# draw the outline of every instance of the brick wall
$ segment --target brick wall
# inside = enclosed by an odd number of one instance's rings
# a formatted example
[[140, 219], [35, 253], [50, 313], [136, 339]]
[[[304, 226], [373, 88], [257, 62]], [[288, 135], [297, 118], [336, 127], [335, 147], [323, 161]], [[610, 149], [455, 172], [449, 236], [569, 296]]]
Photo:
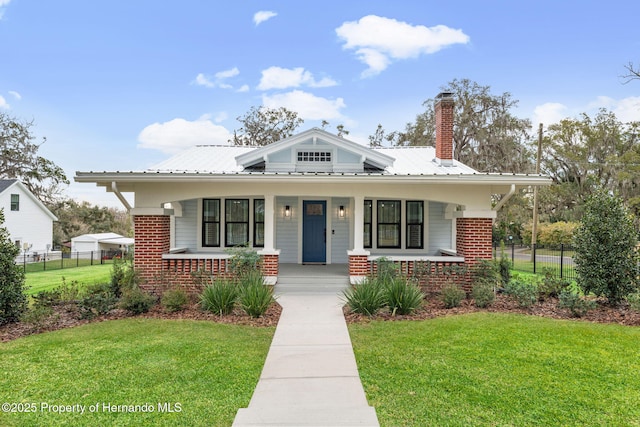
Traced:
[[478, 259], [492, 259], [492, 218], [458, 218], [456, 221], [456, 247], [458, 254], [465, 257], [466, 263], [470, 265], [476, 264]]
[[134, 265], [146, 283], [141, 286], [153, 290], [155, 277], [161, 273], [162, 269], [162, 254], [168, 253], [170, 246], [170, 217], [162, 215], [135, 215], [133, 219], [135, 240]]
[[279, 255], [275, 254], [270, 254], [268, 255], [261, 255], [261, 262], [262, 272], [265, 277], [277, 277], [279, 272]]
[[[466, 264], [462, 262], [450, 262], [436, 261], [432, 262], [420, 261], [394, 261], [398, 268], [401, 274], [407, 277], [414, 278], [421, 287], [424, 292], [428, 294], [440, 292], [444, 285], [450, 282], [456, 283], [462, 285], [468, 292], [468, 281]], [[367, 265], [368, 271], [367, 275], [373, 275], [377, 274], [377, 263], [374, 261], [368, 261]]]

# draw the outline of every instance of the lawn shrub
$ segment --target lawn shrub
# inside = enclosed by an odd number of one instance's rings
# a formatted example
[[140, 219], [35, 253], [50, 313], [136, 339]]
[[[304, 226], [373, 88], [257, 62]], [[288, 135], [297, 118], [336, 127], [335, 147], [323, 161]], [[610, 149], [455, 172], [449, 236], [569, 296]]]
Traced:
[[31, 297], [33, 301], [33, 307], [37, 307], [50, 308], [57, 305], [61, 302], [61, 291], [59, 288], [55, 288], [51, 290], [44, 290], [32, 295]]
[[235, 282], [221, 278], [217, 278], [209, 285], [205, 287], [200, 297], [200, 304], [203, 309], [219, 315], [225, 315], [231, 313], [234, 308], [239, 295], [239, 288]]
[[627, 302], [629, 303], [630, 309], [639, 313], [640, 313], [640, 291], [630, 294], [626, 297]]
[[113, 261], [110, 286], [111, 286], [111, 292], [118, 298], [120, 298], [123, 292], [137, 288], [142, 281], [139, 271], [133, 267], [133, 263], [132, 260], [114, 258]]
[[490, 283], [481, 281], [474, 284], [472, 288], [471, 296], [474, 300], [475, 305], [480, 308], [485, 308], [489, 306], [494, 302], [495, 298], [495, 294], [494, 287]]
[[386, 285], [400, 275], [399, 265], [386, 257], [381, 257], [376, 260], [376, 278], [382, 285]]
[[39, 329], [44, 326], [47, 319], [53, 315], [53, 309], [51, 306], [41, 305], [34, 305], [27, 310], [23, 313], [20, 320], [25, 323], [32, 325], [35, 329]]
[[395, 277], [387, 282], [384, 287], [384, 292], [385, 302], [392, 314], [409, 315], [421, 306], [425, 296], [422, 292], [419, 287], [402, 277]]
[[148, 312], [157, 301], [156, 297], [145, 292], [138, 288], [124, 290], [120, 299], [118, 306], [134, 314], [140, 314]]
[[448, 283], [442, 288], [441, 295], [442, 300], [446, 308], [452, 308], [460, 306], [461, 302], [466, 296], [465, 291], [458, 285], [452, 282]]
[[177, 288], [175, 289], [170, 289], [166, 291], [162, 294], [161, 300], [161, 304], [165, 311], [170, 312], [175, 312], [182, 311], [188, 303], [189, 299], [187, 293], [182, 289]]
[[538, 285], [538, 295], [540, 300], [543, 301], [549, 298], [558, 298], [562, 292], [570, 287], [570, 281], [556, 277], [551, 269], [546, 268], [542, 271], [544, 272], [544, 276], [542, 280]]
[[83, 295], [78, 301], [78, 308], [80, 313], [80, 317], [84, 319], [89, 319], [99, 315], [105, 314], [114, 308], [118, 300], [112, 289], [111, 284], [107, 283], [108, 284], [95, 284], [87, 287]]
[[[14, 243], [5, 227], [0, 227], [0, 325], [7, 323], [17, 322], [24, 311], [26, 311], [28, 302], [27, 300], [24, 271], [21, 266], [16, 265], [15, 260], [21, 251]], [[0, 225], [4, 224], [4, 213], [0, 208]]]
[[348, 289], [343, 292], [343, 297], [351, 311], [369, 316], [375, 315], [379, 310], [385, 306], [385, 300], [384, 289], [380, 286], [379, 281], [372, 277], [366, 277], [363, 282]]
[[523, 278], [518, 277], [511, 280], [505, 288], [505, 292], [516, 300], [520, 306], [525, 308], [530, 307], [538, 300], [538, 290], [537, 283]]
[[241, 278], [255, 271], [259, 270], [260, 256], [254, 249], [250, 248], [248, 244], [243, 246], [238, 246], [228, 249], [226, 252], [232, 255], [229, 261], [229, 268], [235, 277]]
[[596, 302], [592, 300], [587, 299], [574, 290], [566, 289], [560, 292], [558, 306], [561, 308], [566, 308], [570, 310], [573, 317], [582, 317], [587, 314], [588, 311], [596, 308]]
[[242, 310], [250, 316], [256, 318], [262, 316], [267, 310], [274, 300], [273, 293], [273, 287], [264, 285], [264, 278], [261, 274], [254, 272], [248, 272], [241, 282], [241, 287], [239, 297], [239, 302]]

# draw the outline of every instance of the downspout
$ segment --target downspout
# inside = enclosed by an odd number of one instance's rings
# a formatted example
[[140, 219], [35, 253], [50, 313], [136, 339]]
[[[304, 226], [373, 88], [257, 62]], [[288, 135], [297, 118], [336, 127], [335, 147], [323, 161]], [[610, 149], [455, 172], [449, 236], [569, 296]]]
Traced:
[[111, 188], [114, 193], [127, 210], [128, 214], [132, 208], [128, 201], [126, 199], [118, 189], [115, 181], [113, 181], [111, 185]]
[[495, 212], [499, 211], [508, 200], [515, 194], [516, 188], [515, 184], [512, 184], [510, 189], [508, 193], [503, 197], [501, 199], [498, 203], [493, 209]]

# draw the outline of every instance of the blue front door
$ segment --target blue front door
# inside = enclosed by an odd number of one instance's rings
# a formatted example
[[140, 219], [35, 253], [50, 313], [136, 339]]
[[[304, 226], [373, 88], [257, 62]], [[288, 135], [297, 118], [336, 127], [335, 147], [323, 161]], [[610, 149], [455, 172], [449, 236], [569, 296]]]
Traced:
[[303, 201], [303, 255], [302, 259], [303, 263], [326, 263], [326, 201]]

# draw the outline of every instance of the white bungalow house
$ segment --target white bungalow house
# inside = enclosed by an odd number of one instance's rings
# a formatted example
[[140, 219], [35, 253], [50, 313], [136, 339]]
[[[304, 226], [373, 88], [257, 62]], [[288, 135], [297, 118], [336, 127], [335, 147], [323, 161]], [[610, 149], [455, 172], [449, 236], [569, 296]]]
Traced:
[[[168, 272], [187, 283], [193, 270], [204, 270], [221, 275], [226, 269], [226, 248], [247, 244], [257, 249], [263, 258], [263, 271], [271, 283], [276, 282], [280, 263], [347, 264], [353, 284], [368, 274], [376, 257], [385, 256], [402, 263], [408, 271], [416, 261], [430, 261], [434, 264], [473, 264], [478, 258], [491, 258], [492, 223], [497, 211], [519, 186], [549, 185], [550, 180], [542, 176], [480, 173], [453, 159], [453, 101], [450, 94], [442, 93], [436, 102], [437, 147], [370, 148], [315, 128], [263, 147], [229, 146], [198, 146], [178, 154], [148, 170], [124, 172], [77, 172], [75, 181], [97, 184], [114, 193], [128, 206], [121, 192], [135, 192], [135, 206], [129, 207], [134, 220], [136, 246], [135, 263], [149, 281], [160, 272]], [[506, 195], [498, 206], [491, 206], [494, 193]]]
[[53, 222], [57, 221], [57, 217], [49, 211], [45, 205], [30, 192], [28, 188], [17, 179], [1, 179], [0, 184], [0, 206], [3, 210], [5, 219], [4, 227], [8, 230], [11, 239], [21, 250], [21, 254], [36, 258], [50, 251], [52, 247], [53, 227]]

